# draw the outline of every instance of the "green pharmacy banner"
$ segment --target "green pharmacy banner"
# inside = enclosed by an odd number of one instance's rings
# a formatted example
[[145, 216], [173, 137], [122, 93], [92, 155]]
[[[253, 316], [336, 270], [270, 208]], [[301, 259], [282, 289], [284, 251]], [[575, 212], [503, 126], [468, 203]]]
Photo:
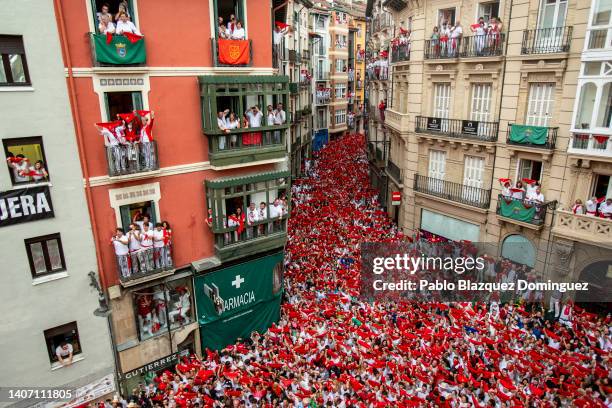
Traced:
[[545, 145], [547, 142], [548, 127], [534, 126], [520, 125], [512, 124], [510, 132], [510, 141], [515, 143], [522, 144]]
[[535, 206], [531, 205], [524, 206], [526, 205], [520, 200], [509, 199], [501, 198], [500, 207], [500, 214], [505, 217], [513, 219], [519, 221], [530, 223], [533, 221], [536, 211]]
[[102, 34], [92, 34], [95, 49], [96, 61], [101, 63], [118, 65], [135, 64], [140, 64], [145, 63], [146, 59], [145, 44], [144, 38], [140, 37], [129, 39], [123, 35], [115, 35], [109, 36]]
[[279, 319], [283, 276], [283, 252], [273, 254], [201, 275], [196, 277], [194, 290], [197, 304], [197, 309], [201, 335], [202, 347], [217, 350], [221, 349], [235, 342], [237, 338], [248, 338], [253, 331], [263, 332]]

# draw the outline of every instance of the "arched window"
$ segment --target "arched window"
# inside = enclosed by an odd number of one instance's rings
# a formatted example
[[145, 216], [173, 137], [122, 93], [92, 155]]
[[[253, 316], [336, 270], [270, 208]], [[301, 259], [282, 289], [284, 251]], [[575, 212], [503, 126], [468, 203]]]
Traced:
[[612, 124], [612, 91], [612, 83], [608, 82], [603, 86], [603, 90], [600, 98], [597, 115], [596, 124], [597, 128], [610, 128]]
[[535, 265], [536, 250], [532, 243], [525, 236], [518, 234], [514, 234], [506, 237], [503, 242], [502, 247], [502, 257], [506, 258], [517, 263], [526, 265], [533, 268]]

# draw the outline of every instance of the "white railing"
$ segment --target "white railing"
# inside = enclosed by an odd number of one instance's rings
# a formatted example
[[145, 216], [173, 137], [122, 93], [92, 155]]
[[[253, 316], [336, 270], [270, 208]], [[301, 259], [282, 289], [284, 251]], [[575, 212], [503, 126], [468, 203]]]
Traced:
[[557, 210], [553, 231], [555, 234], [559, 234], [579, 240], [602, 243], [608, 243], [612, 242], [612, 220], [588, 215], [579, 215], [575, 214], [571, 211], [563, 210]]
[[607, 135], [595, 133], [589, 133], [586, 131], [577, 131], [573, 132], [568, 148], [568, 153], [583, 154], [593, 156], [607, 157], [612, 158], [612, 135]]

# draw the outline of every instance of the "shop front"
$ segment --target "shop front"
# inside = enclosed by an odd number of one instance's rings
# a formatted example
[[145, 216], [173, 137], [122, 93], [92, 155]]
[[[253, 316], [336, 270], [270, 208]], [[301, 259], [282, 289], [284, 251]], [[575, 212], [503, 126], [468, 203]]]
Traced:
[[209, 349], [220, 350], [239, 339], [247, 339], [253, 331], [262, 332], [266, 330], [280, 318], [280, 308], [283, 286], [283, 263], [284, 255], [282, 251], [277, 251], [270, 254], [216, 269], [195, 277], [194, 282], [194, 289], [196, 300], [202, 350]]
[[467, 240], [473, 242], [478, 242], [480, 237], [480, 227], [479, 225], [445, 215], [422, 208], [421, 215], [421, 219], [420, 228], [423, 232], [427, 233], [450, 240], [457, 241]]
[[156, 360], [130, 371], [120, 374], [119, 378], [123, 395], [130, 395], [134, 389], [138, 389], [151, 383], [155, 377], [160, 375], [167, 370], [173, 373], [175, 372], [175, 367], [181, 358], [189, 356], [193, 350], [187, 348], [175, 352], [169, 355]]

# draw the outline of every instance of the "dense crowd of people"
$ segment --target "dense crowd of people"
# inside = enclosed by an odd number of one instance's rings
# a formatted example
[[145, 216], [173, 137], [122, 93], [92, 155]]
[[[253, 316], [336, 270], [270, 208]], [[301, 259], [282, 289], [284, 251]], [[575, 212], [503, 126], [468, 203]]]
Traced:
[[[612, 348], [609, 317], [595, 316], [565, 301], [559, 314], [545, 313], [541, 303], [512, 302], [470, 303], [365, 302], [360, 299], [361, 242], [410, 242], [379, 207], [376, 192], [370, 188], [364, 138], [360, 135], [350, 135], [327, 144], [307, 167], [307, 176], [292, 185], [292, 207], [286, 251], [285, 296], [280, 321], [264, 333], [253, 333], [251, 337], [219, 351], [206, 350], [202, 360], [195, 356], [183, 359], [175, 368], [176, 373], [166, 370], [124, 400], [133, 406], [196, 407], [454, 407], [612, 407], [609, 352]], [[435, 236], [422, 235], [412, 238], [420, 247], [438, 242]], [[515, 268], [505, 264], [499, 267], [506, 272]]]

